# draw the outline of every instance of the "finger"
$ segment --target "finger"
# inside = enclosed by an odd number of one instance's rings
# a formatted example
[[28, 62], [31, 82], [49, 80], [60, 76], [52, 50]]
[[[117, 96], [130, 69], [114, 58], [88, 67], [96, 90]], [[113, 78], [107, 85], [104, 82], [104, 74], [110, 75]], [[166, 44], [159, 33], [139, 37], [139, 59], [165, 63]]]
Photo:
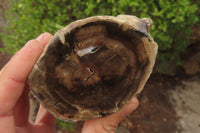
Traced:
[[[12, 76], [13, 78], [17, 77], [16, 81], [17, 80], [22, 81], [26, 80], [26, 78], [28, 74], [33, 66], [33, 65], [38, 58], [41, 54], [45, 46], [48, 42], [52, 36], [51, 34], [47, 33], [43, 33], [35, 40], [31, 40], [28, 42], [26, 44], [21, 50], [16, 53], [8, 64], [4, 67], [2, 72], [1, 75], [4, 74], [6, 74], [11, 77]], [[14, 71], [14, 73], [12, 73], [10, 72]], [[8, 71], [8, 70], [12, 70], [12, 71]], [[3, 73], [3, 72], [7, 72], [7, 73]], [[10, 74], [7, 74], [8, 72]], [[23, 71], [18, 71], [21, 70]], [[14, 66], [16, 67], [13, 67]], [[4, 70], [5, 69], [7, 70]], [[23, 72], [25, 73], [22, 73]]]
[[15, 124], [17, 127], [21, 127], [25, 126], [28, 122], [29, 112], [29, 98], [28, 93], [29, 95], [29, 89], [27, 84], [21, 96], [17, 102], [14, 110], [14, 114]]
[[84, 124], [82, 131], [82, 133], [114, 133], [118, 125], [125, 117], [125, 116], [129, 114], [133, 111], [138, 107], [139, 103], [137, 99], [138, 98], [133, 98], [128, 105], [123, 108], [120, 111], [116, 113], [111, 115], [104, 118], [97, 119], [91, 120], [86, 121]]
[[53, 36], [49, 33], [44, 33], [42, 34], [35, 39], [39, 41], [40, 41], [41, 45], [42, 43], [43, 49], [52, 37]]
[[0, 116], [0, 133], [15, 133], [16, 131], [15, 126], [14, 119], [13, 115], [5, 115], [3, 116], [4, 115]]
[[117, 124], [121, 122], [124, 118], [135, 110], [136, 110], [139, 105], [139, 102], [137, 98], [135, 97], [133, 97], [129, 103], [128, 105], [123, 108], [118, 112], [115, 114], [113, 114], [113, 118], [115, 119]]
[[26, 78], [36, 60], [42, 52], [43, 50], [42, 46], [39, 41], [35, 40], [31, 40], [12, 58], [0, 72], [0, 123], [0, 132], [8, 133], [15, 132], [15, 125], [14, 120], [13, 111], [12, 111], [16, 103], [23, 91], [23, 90], [25, 83]]
[[38, 110], [37, 116], [35, 122], [35, 124], [33, 126], [33, 132], [38, 133], [55, 133], [55, 129], [54, 127], [56, 119], [56, 118], [52, 115], [44, 108], [40, 105], [39, 112]]
[[[27, 43], [5, 66], [1, 72], [0, 75], [0, 114], [5, 113], [6, 113], [12, 109], [15, 105], [17, 101], [21, 95], [22, 94], [26, 79], [33, 66], [35, 62], [38, 58], [42, 52], [45, 44], [41, 45], [40, 40], [32, 40], [28, 42]], [[48, 38], [50, 38], [49, 35], [46, 34]]]
[[43, 124], [47, 125], [51, 127], [52, 126], [54, 126], [56, 119], [53, 115], [52, 115], [44, 108], [40, 105], [40, 106], [36, 119], [35, 124]]
[[[29, 98], [28, 93], [29, 95], [29, 88], [27, 83], [26, 86], [21, 96], [16, 104], [14, 111], [14, 113], [15, 125], [19, 127], [25, 126], [28, 122], [29, 112], [30, 107]], [[45, 34], [41, 34], [36, 40], [40, 41], [43, 48], [47, 44], [51, 37], [51, 34], [47, 33], [43, 33]]]

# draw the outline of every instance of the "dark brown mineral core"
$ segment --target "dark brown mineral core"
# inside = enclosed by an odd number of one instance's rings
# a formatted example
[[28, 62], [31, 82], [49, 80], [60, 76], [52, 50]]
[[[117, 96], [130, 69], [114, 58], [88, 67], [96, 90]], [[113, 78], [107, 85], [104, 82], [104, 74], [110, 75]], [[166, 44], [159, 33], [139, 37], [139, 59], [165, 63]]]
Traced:
[[108, 16], [99, 16], [91, 17], [81, 20], [76, 21], [56, 33], [47, 45], [43, 53], [34, 66], [32, 71], [29, 76], [29, 84], [34, 95], [46, 109], [59, 119], [67, 121], [75, 121], [91, 119], [105, 116], [116, 112], [129, 102], [129, 100], [134, 96], [140, 93], [148, 79], [154, 65], [157, 52], [157, 45], [152, 38], [149, 33], [152, 22], [151, 20], [146, 18], [140, 19], [134, 16], [120, 15], [116, 17]]

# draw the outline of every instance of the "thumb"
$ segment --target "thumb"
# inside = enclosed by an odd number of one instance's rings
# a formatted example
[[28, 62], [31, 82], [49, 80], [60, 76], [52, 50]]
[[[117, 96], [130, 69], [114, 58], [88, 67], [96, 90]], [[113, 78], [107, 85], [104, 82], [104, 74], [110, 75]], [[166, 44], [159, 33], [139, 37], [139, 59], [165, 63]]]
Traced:
[[115, 131], [118, 125], [124, 118], [138, 107], [139, 103], [137, 99], [137, 98], [134, 97], [127, 106], [126, 106], [116, 113], [111, 115], [104, 118], [95, 119], [93, 120], [89, 120], [85, 122], [82, 131], [82, 133], [115, 133]]

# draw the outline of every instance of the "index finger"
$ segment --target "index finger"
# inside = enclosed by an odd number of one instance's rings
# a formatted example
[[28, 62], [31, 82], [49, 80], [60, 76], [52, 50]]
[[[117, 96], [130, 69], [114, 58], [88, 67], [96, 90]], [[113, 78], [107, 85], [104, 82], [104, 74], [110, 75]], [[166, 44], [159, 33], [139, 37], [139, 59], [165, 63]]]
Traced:
[[22, 93], [25, 83], [26, 79], [34, 64], [39, 57], [43, 51], [44, 47], [50, 39], [52, 36], [48, 33], [44, 33], [36, 40], [32, 40], [28, 42], [6, 65], [2, 70], [0, 73], [0, 115], [5, 112], [12, 109], [15, 105], [17, 101]]
[[48, 42], [52, 36], [48, 33], [44, 33], [39, 36], [38, 39], [28, 41], [24, 47], [14, 55], [14, 56], [5, 66], [0, 74], [0, 78], [4, 78], [8, 77], [20, 82], [24, 82], [26, 79], [34, 64], [41, 54], [45, 46]]

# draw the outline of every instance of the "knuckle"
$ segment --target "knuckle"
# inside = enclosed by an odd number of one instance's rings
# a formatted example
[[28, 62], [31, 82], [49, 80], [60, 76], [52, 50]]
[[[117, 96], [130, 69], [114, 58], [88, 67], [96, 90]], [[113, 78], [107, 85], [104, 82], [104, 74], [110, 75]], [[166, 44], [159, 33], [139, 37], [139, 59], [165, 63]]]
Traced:
[[101, 126], [104, 132], [105, 133], [115, 133], [116, 130], [118, 125], [111, 123], [107, 125], [106, 125], [103, 123], [101, 123]]

